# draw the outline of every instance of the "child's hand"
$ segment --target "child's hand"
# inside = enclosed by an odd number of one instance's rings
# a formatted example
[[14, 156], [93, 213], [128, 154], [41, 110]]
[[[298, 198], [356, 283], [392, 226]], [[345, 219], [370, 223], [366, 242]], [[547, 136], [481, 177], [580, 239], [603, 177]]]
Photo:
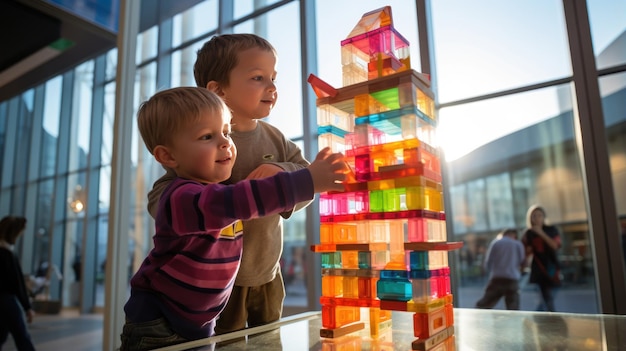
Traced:
[[314, 188], [314, 192], [319, 193], [329, 191], [345, 191], [344, 186], [341, 182], [346, 179], [346, 174], [349, 170], [346, 163], [345, 163], [343, 154], [339, 153], [331, 153], [330, 148], [326, 147], [318, 153], [315, 159], [308, 167], [313, 179]]

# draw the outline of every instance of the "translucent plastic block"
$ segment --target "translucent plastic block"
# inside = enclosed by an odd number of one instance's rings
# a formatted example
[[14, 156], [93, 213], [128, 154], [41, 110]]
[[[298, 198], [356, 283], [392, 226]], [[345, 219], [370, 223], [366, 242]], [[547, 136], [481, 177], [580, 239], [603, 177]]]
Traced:
[[358, 257], [358, 251], [341, 251], [342, 263], [342, 268], [347, 269], [357, 269], [359, 264]]
[[342, 306], [336, 306], [322, 305], [322, 327], [330, 329], [335, 329], [340, 327], [360, 320], [360, 307]]
[[416, 138], [425, 143], [434, 147], [438, 145], [436, 139], [436, 122], [425, 115], [414, 106], [406, 106], [398, 109], [355, 118], [355, 125], [370, 125], [380, 130], [386, 134], [388, 141], [397, 140], [415, 139]]
[[[319, 199], [320, 215], [324, 216], [331, 215], [341, 215], [355, 213], [364, 211], [363, 207], [367, 206], [362, 202], [366, 200], [362, 198], [365, 194], [361, 193], [357, 194], [353, 193], [321, 193]], [[360, 203], [354, 203], [358, 199]]]
[[370, 125], [363, 124], [361, 125], [355, 125], [353, 133], [348, 134], [345, 136], [346, 150], [356, 150], [357, 148], [364, 147], [372, 145], [377, 145], [385, 143], [385, 133], [375, 128]]
[[324, 268], [341, 268], [342, 264], [341, 260], [342, 256], [341, 257], [341, 252], [323, 252], [325, 253], [321, 253], [321, 267]]
[[334, 200], [333, 194], [323, 193], [319, 195], [319, 211], [321, 216], [327, 216], [332, 215], [334, 214], [333, 209], [333, 198]]
[[[358, 35], [352, 36], [342, 41], [341, 44], [342, 48], [349, 45], [369, 55], [370, 61], [375, 60], [380, 56], [387, 57], [391, 57], [402, 63], [402, 66], [398, 68], [398, 71], [405, 70], [410, 68], [410, 62], [404, 63], [403, 61], [407, 61], [410, 53], [408, 41], [398, 32], [394, 29], [392, 25], [381, 27], [367, 31]], [[409, 67], [404, 65], [408, 63]]]
[[390, 261], [394, 261], [406, 267], [405, 251], [404, 249], [405, 235], [403, 221], [393, 220], [385, 221], [389, 235], [389, 243]]
[[338, 128], [343, 131], [348, 132], [353, 132], [354, 128], [354, 116], [347, 112], [341, 110], [329, 104], [325, 104], [317, 107], [317, 118], [318, 126], [333, 126]]
[[445, 220], [428, 218], [410, 218], [408, 221], [408, 242], [438, 242], [447, 241], [446, 226]]
[[343, 276], [326, 275], [322, 277], [322, 296], [333, 297], [338, 297], [343, 295]]
[[358, 298], [359, 296], [359, 284], [358, 277], [352, 277], [344, 276], [343, 281], [343, 297], [346, 298]]
[[402, 133], [402, 138], [405, 139], [417, 138], [422, 142], [434, 147], [438, 146], [436, 130], [436, 126], [425, 121], [414, 114], [408, 114], [401, 117], [399, 122], [401, 126]]
[[373, 171], [370, 154], [360, 154], [354, 156], [355, 164], [355, 176], [357, 181], [366, 181], [370, 179], [370, 173]]
[[392, 88], [375, 91], [369, 93], [373, 98], [384, 107], [380, 109], [371, 111], [370, 114], [400, 109], [399, 98], [399, 92], [398, 87], [392, 87]]
[[389, 75], [406, 70], [406, 66], [399, 60], [393, 57], [390, 57], [379, 53], [376, 55], [376, 59], [372, 59], [368, 64], [368, 80], [371, 80]]
[[357, 63], [351, 63], [342, 67], [342, 82], [343, 86], [348, 86], [362, 82], [367, 81], [368, 77], [367, 66], [362, 66]]
[[389, 260], [389, 251], [363, 251], [358, 253], [359, 261], [359, 269], [374, 269], [378, 270], [383, 269]]
[[406, 107], [413, 106], [417, 107], [417, 99], [416, 91], [418, 88], [411, 82], [405, 82], [398, 85], [398, 100], [400, 107]]
[[370, 308], [369, 311], [370, 320], [369, 318], [370, 328], [370, 335], [374, 340], [378, 337], [387, 329], [391, 327], [392, 315], [392, 311], [386, 310], [382, 310], [379, 308]]
[[437, 280], [434, 276], [430, 278], [420, 279], [411, 279], [412, 291], [412, 298], [415, 303], [427, 303], [439, 297], [437, 286]]
[[437, 277], [438, 289], [439, 296], [442, 297], [451, 294], [450, 271], [449, 267], [445, 267], [437, 270], [435, 276]]
[[411, 284], [408, 279], [406, 280], [387, 280], [380, 278], [377, 283], [377, 295], [379, 299], [383, 300], [409, 301], [412, 297], [412, 289]]
[[367, 81], [368, 77], [368, 70], [369, 54], [360, 50], [352, 44], [348, 44], [341, 47], [342, 73], [343, 73], [342, 82], [344, 87], [347, 86], [362, 82]]
[[376, 288], [376, 284], [379, 278], [371, 277], [358, 277], [358, 298], [363, 299], [377, 299]]
[[436, 251], [413, 251], [409, 253], [410, 257], [410, 261], [409, 265], [411, 270], [433, 270], [448, 267], [448, 252], [435, 250]]
[[453, 304], [447, 304], [444, 306], [444, 310], [446, 317], [446, 326], [449, 327], [453, 325], [454, 325], [454, 317]]
[[361, 269], [372, 269], [371, 261], [372, 259], [371, 255], [373, 253], [369, 251], [361, 251], [359, 252], [358, 253], [358, 268]]
[[414, 208], [409, 208], [407, 201], [406, 189], [402, 188], [397, 189], [393, 189], [383, 190], [383, 212], [393, 212], [404, 211], [408, 209], [416, 209]]
[[444, 211], [443, 196], [442, 192], [436, 189], [418, 186], [416, 187], [412, 187], [406, 188], [406, 206], [408, 210], [426, 210], [438, 212]]
[[390, 110], [391, 109], [376, 98], [370, 94], [361, 94], [354, 97], [354, 116], [358, 117], [361, 116], [366, 116], [371, 114], [378, 113]]
[[401, 162], [398, 156], [402, 154], [396, 154], [395, 150], [379, 150], [381, 151], [370, 152], [370, 160], [371, 164], [370, 169], [373, 172], [378, 172], [382, 167], [400, 164]]
[[333, 234], [333, 224], [331, 223], [320, 223], [320, 244], [330, 244], [334, 243]]
[[[402, 223], [397, 221], [377, 220], [372, 220], [367, 222], [369, 227], [369, 236], [371, 242], [391, 242], [391, 235], [398, 232], [402, 230]], [[397, 240], [401, 240], [398, 236]]]
[[357, 214], [362, 213], [369, 213], [369, 192], [364, 190], [365, 191], [358, 191], [346, 193], [348, 197], [349, 203], [349, 213], [353, 213]]
[[417, 147], [415, 148], [408, 148], [403, 150], [403, 163], [409, 165], [423, 165], [425, 169], [437, 174], [441, 174], [440, 160], [438, 156], [434, 154], [435, 150], [430, 148], [422, 147]]
[[[374, 239], [373, 241], [370, 235], [369, 224], [370, 226], [369, 221], [365, 221], [361, 220], [356, 222], [357, 228], [357, 241], [360, 243], [366, 243], [387, 242], [383, 239]], [[369, 197], [368, 195], [367, 212], [368, 214], [369, 212]]]
[[434, 103], [433, 99], [429, 97], [426, 93], [419, 89], [416, 89], [416, 95], [417, 105], [418, 109], [422, 112], [429, 118], [434, 121], [436, 121], [435, 114], [435, 110]]
[[369, 192], [369, 203], [370, 213], [375, 212], [383, 212], [384, 210], [384, 200], [383, 191], [379, 190], [374, 190]]
[[349, 243], [357, 243], [357, 228], [356, 224], [334, 223], [332, 226], [333, 234], [333, 238], [334, 242], [338, 244]]
[[325, 133], [318, 136], [318, 145], [320, 150], [328, 146], [333, 152], [345, 153], [345, 140], [343, 137], [336, 135], [332, 133]]
[[[382, 27], [393, 26], [393, 21], [391, 9], [391, 6], [388, 5], [381, 8], [363, 14], [360, 20], [347, 37], [350, 38], [354, 38], [362, 34]], [[342, 46], [347, 42], [353, 41], [347, 39], [341, 42]]]
[[446, 314], [443, 307], [434, 311], [426, 313], [415, 313], [413, 317], [414, 331], [414, 336], [418, 338], [428, 338], [439, 332], [444, 330], [447, 326], [446, 318]]

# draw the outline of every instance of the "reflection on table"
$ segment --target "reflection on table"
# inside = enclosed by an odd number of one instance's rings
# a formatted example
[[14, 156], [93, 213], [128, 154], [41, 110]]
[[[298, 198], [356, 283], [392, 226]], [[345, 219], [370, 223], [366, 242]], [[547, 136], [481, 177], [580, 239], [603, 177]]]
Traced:
[[[454, 334], [443, 342], [425, 349], [431, 351], [470, 350], [489, 350], [523, 351], [538, 350], [600, 350], [613, 351], [626, 350], [626, 316], [493, 310], [454, 308]], [[332, 339], [320, 337], [321, 321], [321, 312], [308, 312], [298, 315], [289, 317], [270, 325], [213, 337], [159, 350], [163, 351], [186, 350], [204, 351], [209, 350], [321, 350], [325, 351], [392, 350], [412, 350], [412, 344], [416, 339], [413, 335], [412, 313], [404, 312], [393, 312], [393, 321], [390, 329], [384, 332], [376, 339], [369, 338], [367, 329]]]

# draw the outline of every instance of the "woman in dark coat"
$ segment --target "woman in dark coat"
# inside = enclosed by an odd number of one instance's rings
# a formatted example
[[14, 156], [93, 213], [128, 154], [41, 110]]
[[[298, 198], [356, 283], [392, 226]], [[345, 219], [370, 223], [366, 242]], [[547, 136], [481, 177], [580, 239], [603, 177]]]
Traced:
[[27, 326], [26, 322], [31, 323], [34, 315], [29, 298], [22, 271], [21, 266], [17, 257], [13, 252], [12, 248], [18, 238], [24, 231], [26, 224], [26, 219], [22, 217], [7, 216], [0, 220], [0, 350], [7, 339], [10, 332], [18, 350], [23, 351], [35, 350]]

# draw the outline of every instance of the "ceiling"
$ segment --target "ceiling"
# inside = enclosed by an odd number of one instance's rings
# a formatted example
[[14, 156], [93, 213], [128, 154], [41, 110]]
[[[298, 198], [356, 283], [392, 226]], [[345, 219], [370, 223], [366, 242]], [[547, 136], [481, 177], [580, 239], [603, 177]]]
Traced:
[[3, 47], [0, 53], [0, 101], [5, 100], [41, 83], [54, 76], [62, 73], [88, 59], [96, 56], [116, 46], [116, 34], [111, 31], [44, 1], [1, 0], [0, 5], [0, 39]]
[[[0, 52], [0, 101], [4, 101], [57, 75], [61, 74], [85, 61], [104, 53], [117, 45], [117, 34], [115, 30], [69, 11], [54, 3], [67, 4], [75, 7], [82, 6], [101, 6], [102, 1], [32, 0], [0, 0], [0, 41], [2, 45]], [[201, 0], [142, 0], [139, 30], [142, 31], [158, 23], [160, 18], [170, 18], [175, 14], [191, 7]], [[108, 8], [118, 9], [121, 0], [108, 0], [107, 4]], [[89, 9], [95, 17], [101, 17], [103, 7]], [[108, 16], [109, 21], [113, 17], [113, 22], [117, 22], [117, 12]]]

